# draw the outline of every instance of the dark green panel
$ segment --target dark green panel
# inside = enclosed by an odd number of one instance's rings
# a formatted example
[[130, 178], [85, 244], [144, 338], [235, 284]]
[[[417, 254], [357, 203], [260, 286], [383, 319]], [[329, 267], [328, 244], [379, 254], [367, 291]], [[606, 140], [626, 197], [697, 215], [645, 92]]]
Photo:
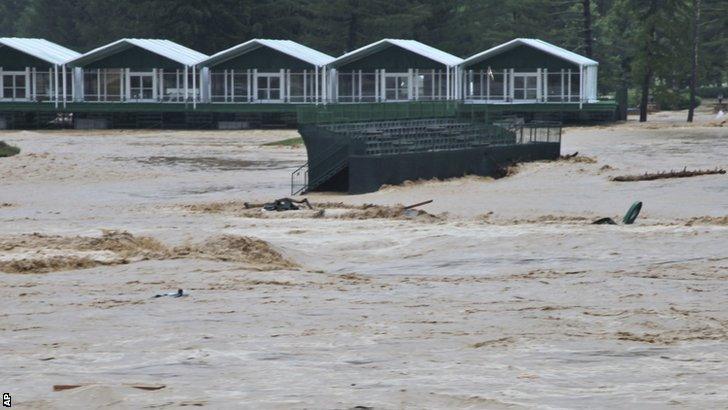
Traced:
[[154, 68], [169, 69], [179, 69], [184, 68], [184, 65], [138, 47], [130, 47], [82, 66], [86, 68], [128, 68], [134, 70], [143, 70], [147, 71]]
[[23, 70], [27, 67], [34, 67], [46, 70], [54, 65], [42, 60], [34, 57], [9, 47], [5, 46], [0, 46], [0, 66], [5, 70], [12, 70], [14, 71]]
[[302, 70], [313, 70], [314, 66], [308, 63], [276, 50], [266, 47], [260, 47], [258, 48], [217, 64], [209, 67], [216, 70], [225, 69], [234, 69], [232, 70], [245, 69], [272, 70], [277, 71], [281, 69]]
[[390, 71], [406, 71], [410, 68], [415, 69], [444, 69], [445, 65], [396, 46], [391, 45], [387, 48], [364, 57], [358, 60], [347, 63], [337, 68], [339, 71], [344, 72], [348, 70], [363, 70], [372, 71], [376, 69], [384, 69]]
[[466, 67], [466, 69], [486, 69], [490, 66], [493, 70], [510, 68], [519, 69], [530, 69], [545, 68], [549, 70], [572, 69], [578, 69], [578, 65], [559, 58], [539, 50], [524, 45], [520, 45], [512, 49], [473, 64]]

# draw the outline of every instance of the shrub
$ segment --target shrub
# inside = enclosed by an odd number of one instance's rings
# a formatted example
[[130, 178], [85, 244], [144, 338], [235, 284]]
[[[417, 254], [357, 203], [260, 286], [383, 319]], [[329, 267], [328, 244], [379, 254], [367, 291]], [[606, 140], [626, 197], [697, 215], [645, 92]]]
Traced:
[[[671, 89], [663, 88], [657, 88], [654, 93], [654, 102], [659, 106], [660, 110], [682, 110], [689, 109], [690, 105], [690, 98], [689, 93], [676, 91]], [[701, 101], [699, 97], [696, 96], [696, 107], [700, 105]]]
[[8, 144], [3, 141], [0, 141], [0, 157], [9, 157], [17, 154], [21, 151], [20, 150], [19, 148]]
[[696, 93], [699, 96], [705, 98], [718, 98], [719, 95], [722, 95], [724, 99], [728, 100], [728, 87], [708, 86], [699, 87]]

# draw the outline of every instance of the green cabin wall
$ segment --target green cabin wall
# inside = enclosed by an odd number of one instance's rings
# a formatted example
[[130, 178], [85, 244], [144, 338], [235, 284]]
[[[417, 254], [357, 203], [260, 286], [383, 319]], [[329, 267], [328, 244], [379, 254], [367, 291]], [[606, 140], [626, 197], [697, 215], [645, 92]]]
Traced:
[[275, 71], [282, 69], [288, 69], [297, 71], [308, 70], [314, 70], [315, 66], [306, 62], [268, 47], [261, 46], [251, 51], [245, 52], [228, 60], [223, 61], [217, 64], [210, 65], [209, 68], [213, 70], [220, 70], [231, 69], [235, 70], [242, 69], [253, 69]]
[[184, 65], [138, 47], [130, 47], [86, 64], [80, 64], [80, 66], [90, 69], [105, 68], [128, 68], [132, 70], [148, 71], [154, 68], [161, 69], [183, 69]]
[[549, 70], [574, 69], [578, 70], [578, 65], [559, 58], [534, 48], [523, 45], [520, 45], [512, 49], [464, 67], [467, 70], [485, 70], [489, 67], [494, 70], [514, 68], [515, 69], [530, 69], [545, 68]]
[[336, 68], [340, 72], [344, 72], [354, 70], [359, 70], [372, 71], [376, 69], [384, 69], [388, 71], [406, 71], [411, 68], [414, 69], [445, 69], [445, 65], [424, 57], [420, 55], [396, 46], [392, 45], [384, 49], [363, 57], [357, 60], [346, 63]]
[[41, 70], [46, 70], [52, 67], [53, 65], [43, 60], [34, 57], [7, 46], [0, 46], [0, 67], [7, 71], [20, 71], [25, 70], [26, 67], [34, 67]]

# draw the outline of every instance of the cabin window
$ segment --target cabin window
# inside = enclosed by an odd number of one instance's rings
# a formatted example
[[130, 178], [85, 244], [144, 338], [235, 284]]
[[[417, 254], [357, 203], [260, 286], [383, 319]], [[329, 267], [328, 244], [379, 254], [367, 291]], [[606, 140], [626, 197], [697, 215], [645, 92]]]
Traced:
[[26, 72], [3, 72], [2, 76], [0, 77], [2, 93], [0, 98], [8, 100], [23, 100], [28, 98], [27, 81]]

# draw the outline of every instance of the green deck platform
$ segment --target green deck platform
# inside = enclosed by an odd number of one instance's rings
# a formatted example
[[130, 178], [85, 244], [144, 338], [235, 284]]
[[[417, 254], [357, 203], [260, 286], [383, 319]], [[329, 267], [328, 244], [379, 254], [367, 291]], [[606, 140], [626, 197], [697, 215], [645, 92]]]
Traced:
[[522, 117], [527, 121], [538, 120], [559, 121], [565, 123], [590, 123], [615, 121], [617, 104], [609, 101], [586, 104], [571, 103], [557, 104], [473, 104], [454, 101], [428, 102], [416, 102], [394, 103], [288, 104], [198, 104], [195, 109], [192, 104], [162, 103], [67, 103], [65, 107], [61, 105], [56, 109], [53, 103], [0, 102], [0, 117], [4, 117], [9, 128], [53, 128], [64, 122], [52, 121], [58, 117], [88, 118], [108, 119], [110, 128], [217, 128], [218, 121], [246, 121], [254, 128], [295, 127], [300, 124], [306, 124], [448, 117], [466, 118], [472, 121], [492, 122], [504, 118]]

